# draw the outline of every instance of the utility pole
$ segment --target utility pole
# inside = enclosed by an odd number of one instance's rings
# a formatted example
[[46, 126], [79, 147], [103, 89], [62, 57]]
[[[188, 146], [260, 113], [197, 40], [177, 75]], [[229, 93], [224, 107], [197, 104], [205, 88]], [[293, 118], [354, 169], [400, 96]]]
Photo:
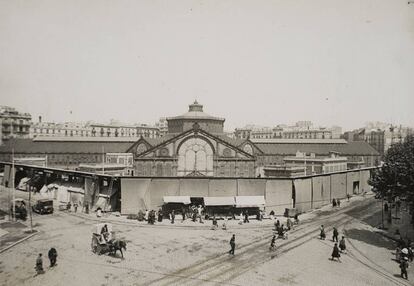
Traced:
[[102, 146], [102, 174], [106, 173], [105, 172], [104, 167], [105, 159], [104, 146]]
[[12, 190], [13, 194], [12, 199], [13, 199], [12, 204], [13, 207], [12, 212], [13, 216], [13, 220], [16, 220], [15, 213], [15, 173], [14, 156], [14, 148], [12, 148]]
[[32, 234], [33, 230], [32, 215], [31, 196], [31, 191], [32, 187], [30, 185], [31, 181], [33, 177], [33, 174], [30, 179], [26, 184], [26, 188], [28, 188], [29, 196], [29, 201], [28, 203], [29, 207], [30, 223], [30, 231]]

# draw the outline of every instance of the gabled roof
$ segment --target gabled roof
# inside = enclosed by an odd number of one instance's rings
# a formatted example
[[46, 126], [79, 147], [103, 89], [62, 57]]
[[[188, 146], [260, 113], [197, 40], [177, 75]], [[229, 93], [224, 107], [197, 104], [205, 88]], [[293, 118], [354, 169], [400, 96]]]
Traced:
[[[202, 129], [194, 129], [194, 128], [175, 135], [169, 134], [169, 136], [165, 140], [160, 143], [156, 145], [152, 145], [150, 144], [153, 148], [150, 148], [146, 151], [140, 154], [139, 153], [139, 157], [144, 156], [165, 145], [173, 141], [192, 133], [202, 134], [215, 140], [227, 146], [237, 150], [240, 153], [244, 155], [249, 158], [254, 158], [254, 157], [238, 147], [238, 146], [231, 143], [232, 138], [230, 138], [226, 136], [228, 138], [224, 138], [225, 135], [214, 135]], [[142, 138], [132, 145], [128, 150], [132, 150], [136, 145], [145, 140], [149, 144], [149, 142]]]
[[102, 153], [102, 146], [105, 153], [124, 153], [132, 143], [128, 142], [101, 142], [81, 141], [77, 142], [67, 141], [34, 141], [30, 139], [21, 139], [13, 138], [15, 139], [4, 140], [2, 145], [0, 147], [0, 153], [12, 153], [12, 149], [14, 149], [14, 153], [24, 153], [28, 154], [33, 153], [41, 153], [45, 154], [58, 153]]
[[377, 151], [370, 145], [364, 141], [355, 141], [353, 142], [349, 142], [345, 144], [342, 143], [338, 144], [320, 144], [298, 143], [256, 143], [255, 145], [263, 151], [265, 155], [295, 155], [297, 151], [309, 153], [314, 153], [317, 155], [329, 155], [330, 151], [338, 152], [342, 155], [347, 156], [360, 156], [379, 155], [378, 151]]

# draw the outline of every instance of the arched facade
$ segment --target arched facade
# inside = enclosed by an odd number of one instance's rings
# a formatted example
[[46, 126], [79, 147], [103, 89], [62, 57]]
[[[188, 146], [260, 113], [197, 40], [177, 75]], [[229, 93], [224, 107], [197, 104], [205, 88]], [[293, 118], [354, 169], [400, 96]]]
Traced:
[[181, 143], [177, 151], [178, 156], [177, 169], [177, 176], [186, 176], [192, 174], [201, 174], [207, 176], [214, 176], [214, 166], [213, 162], [214, 158], [214, 152], [212, 147], [208, 141], [201, 137], [191, 137]]

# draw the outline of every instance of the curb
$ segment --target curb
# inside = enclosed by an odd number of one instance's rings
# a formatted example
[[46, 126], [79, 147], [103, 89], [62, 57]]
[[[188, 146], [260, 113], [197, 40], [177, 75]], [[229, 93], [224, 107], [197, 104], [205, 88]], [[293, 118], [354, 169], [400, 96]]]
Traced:
[[38, 233], [37, 231], [21, 239], [6, 247], [0, 250], [0, 254], [19, 244], [27, 240], [35, 235], [39, 233], [39, 231]]

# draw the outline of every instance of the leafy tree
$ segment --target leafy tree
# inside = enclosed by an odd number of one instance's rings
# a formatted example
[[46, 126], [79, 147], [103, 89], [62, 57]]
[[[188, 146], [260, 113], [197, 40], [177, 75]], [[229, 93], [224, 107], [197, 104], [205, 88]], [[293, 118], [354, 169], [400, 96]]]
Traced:
[[369, 182], [375, 192], [381, 196], [393, 199], [397, 196], [407, 197], [406, 198], [414, 203], [414, 135], [410, 135], [401, 143], [396, 143], [388, 150], [384, 159], [384, 163], [382, 167], [376, 170], [372, 178]]

